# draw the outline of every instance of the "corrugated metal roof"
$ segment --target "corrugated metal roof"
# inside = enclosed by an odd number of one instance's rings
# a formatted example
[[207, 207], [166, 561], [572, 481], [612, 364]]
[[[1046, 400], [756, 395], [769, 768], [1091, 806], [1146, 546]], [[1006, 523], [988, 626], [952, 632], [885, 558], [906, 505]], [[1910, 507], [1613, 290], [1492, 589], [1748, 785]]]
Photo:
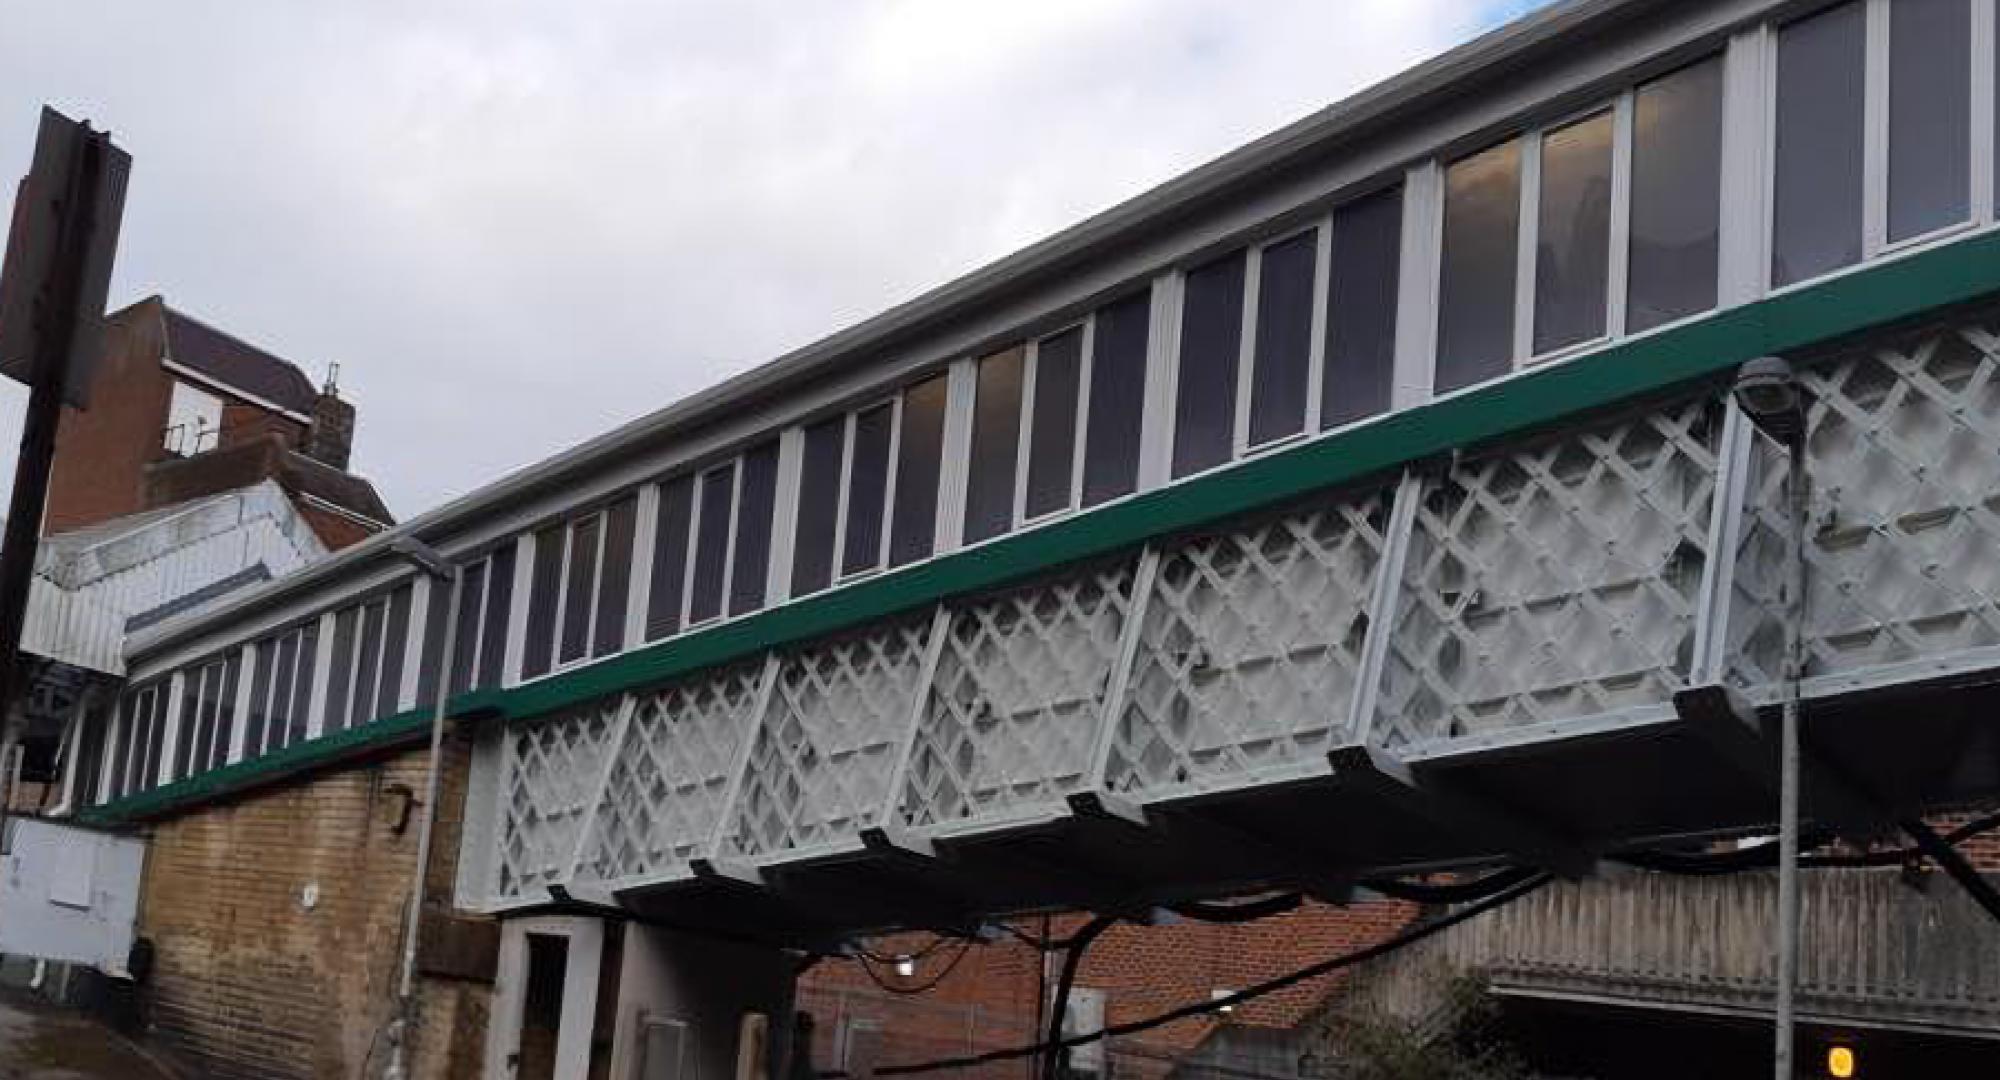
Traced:
[[242, 588], [295, 571], [329, 554], [276, 483], [267, 480], [254, 486], [165, 509], [138, 514], [47, 540], [40, 553], [24, 636], [24, 648], [38, 655], [102, 672], [124, 674], [124, 644], [133, 619], [195, 596], [202, 597], [190, 610], [208, 607], [236, 590], [216, 589], [229, 581]]

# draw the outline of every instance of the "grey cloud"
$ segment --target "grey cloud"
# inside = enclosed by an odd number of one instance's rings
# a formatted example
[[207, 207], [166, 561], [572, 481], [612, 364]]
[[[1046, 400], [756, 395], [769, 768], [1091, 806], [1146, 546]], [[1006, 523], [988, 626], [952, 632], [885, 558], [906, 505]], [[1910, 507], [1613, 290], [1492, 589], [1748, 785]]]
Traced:
[[[0, 177], [26, 167], [35, 104], [45, 100], [111, 128], [136, 159], [114, 303], [162, 290], [178, 305], [320, 371], [332, 360], [362, 410], [357, 467], [375, 477], [398, 514], [408, 515], [865, 316], [1068, 224], [1452, 44], [1496, 20], [1498, 7], [1468, 0], [1010, 2], [720, 2], [140, 3], [0, 1]], [[1, 390], [0, 440], [16, 441], [20, 392]]]

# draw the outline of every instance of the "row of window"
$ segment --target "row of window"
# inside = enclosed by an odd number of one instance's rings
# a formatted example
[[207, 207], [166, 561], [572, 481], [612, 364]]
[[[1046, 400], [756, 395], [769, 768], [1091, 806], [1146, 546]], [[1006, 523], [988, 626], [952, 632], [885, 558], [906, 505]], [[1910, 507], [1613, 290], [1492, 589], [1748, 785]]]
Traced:
[[[533, 678], [712, 623], [1129, 495], [1147, 484], [1193, 475], [1266, 448], [1383, 413], [1395, 404], [1399, 361], [1429, 365], [1430, 392], [1444, 394], [1585, 346], [1661, 327], [1718, 307], [1729, 238], [1724, 201], [1725, 113], [1759, 104], [1769, 209], [1762, 222], [1763, 286], [1782, 289], [1989, 217], [1992, 132], [1974, 126], [2000, 108], [1976, 108], [1974, 4], [1993, 0], [1849, 0], [1771, 29], [1758, 63], [1762, 84], [1732, 86], [1721, 54], [1698, 58], [1589, 106], [1468, 153], [1421, 166], [1399, 182], [1100, 303], [1077, 318], [918, 377], [884, 395], [760, 440], [734, 456], [660, 481], [501, 545], [469, 565], [449, 678], [455, 692]], [[415, 601], [408, 586], [334, 615], [320, 731], [335, 731], [395, 711]], [[315, 621], [255, 644], [244, 754], [266, 753], [304, 737], [321, 631]], [[224, 662], [185, 672], [175, 776], [216, 761], [231, 743], [234, 669]], [[156, 777], [162, 690], [134, 691], [116, 776]], [[428, 589], [419, 700], [428, 700], [440, 666], [446, 590]], [[1435, 312], [1424, 342], [1409, 341], [1413, 296]]]

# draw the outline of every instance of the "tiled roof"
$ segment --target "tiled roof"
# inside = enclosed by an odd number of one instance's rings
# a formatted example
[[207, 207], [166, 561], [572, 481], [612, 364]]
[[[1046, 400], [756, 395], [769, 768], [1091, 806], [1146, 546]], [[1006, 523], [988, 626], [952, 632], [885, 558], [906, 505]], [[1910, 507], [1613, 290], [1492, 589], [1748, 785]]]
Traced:
[[296, 413], [309, 415], [318, 395], [312, 381], [295, 365], [162, 304], [167, 358], [228, 387]]

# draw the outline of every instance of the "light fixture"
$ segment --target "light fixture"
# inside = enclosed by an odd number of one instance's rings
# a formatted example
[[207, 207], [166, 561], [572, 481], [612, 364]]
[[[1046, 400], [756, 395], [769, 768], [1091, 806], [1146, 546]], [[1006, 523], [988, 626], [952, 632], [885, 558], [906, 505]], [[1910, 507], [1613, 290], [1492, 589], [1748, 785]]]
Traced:
[[1782, 357], [1766, 356], [1747, 361], [1739, 367], [1733, 389], [1737, 403], [1754, 423], [1772, 437], [1789, 445], [1804, 432], [1804, 413], [1801, 403], [1801, 390], [1791, 364]]
[[914, 976], [916, 969], [916, 964], [914, 958], [907, 956], [897, 958], [894, 967], [896, 973], [899, 977], [908, 978]]
[[1837, 1078], [1851, 1078], [1856, 1076], [1858, 1060], [1855, 1052], [1850, 1046], [1835, 1044], [1827, 1051], [1827, 1072], [1829, 1076]]

